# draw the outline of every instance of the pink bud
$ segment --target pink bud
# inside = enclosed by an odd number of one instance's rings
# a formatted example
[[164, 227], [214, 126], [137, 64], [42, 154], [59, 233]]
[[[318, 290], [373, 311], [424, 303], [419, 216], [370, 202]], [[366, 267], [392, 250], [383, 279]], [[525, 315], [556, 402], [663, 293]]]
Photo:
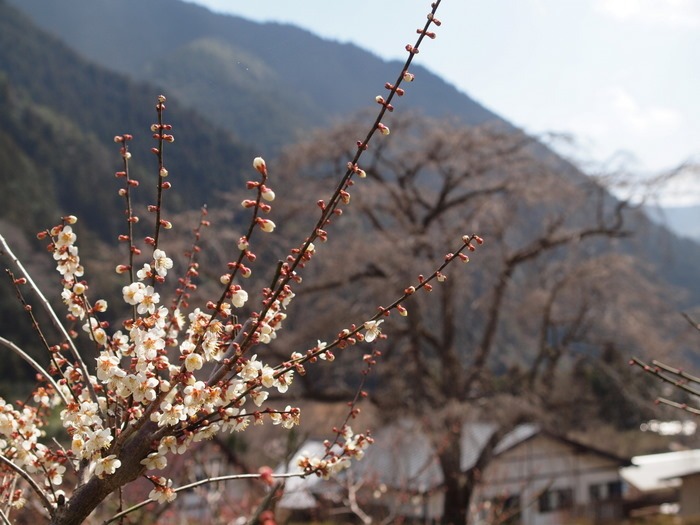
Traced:
[[377, 128], [381, 133], [382, 135], [386, 135], [385, 136], [390, 134], [390, 130], [387, 126], [382, 123], [378, 123], [380, 124], [377, 124]]

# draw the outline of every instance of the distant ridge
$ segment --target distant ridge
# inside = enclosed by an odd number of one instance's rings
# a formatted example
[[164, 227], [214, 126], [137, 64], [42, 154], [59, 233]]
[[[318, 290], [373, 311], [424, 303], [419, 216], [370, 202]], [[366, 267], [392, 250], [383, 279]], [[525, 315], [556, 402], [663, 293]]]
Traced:
[[[215, 14], [201, 7], [176, 0], [60, 0], [9, 0], [30, 15], [37, 23], [83, 54], [83, 59], [34, 27], [3, 29], [0, 71], [5, 71], [12, 86], [18, 83], [12, 78], [20, 71], [27, 83], [34, 79], [29, 95], [35, 100], [48, 96], [46, 105], [61, 114], [87, 110], [81, 118], [92, 120], [104, 136], [106, 123], [112, 135], [115, 129], [144, 129], [151, 117], [95, 113], [89, 103], [108, 102], [110, 111], [119, 108], [127, 112], [143, 110], [143, 93], [164, 92], [200, 112], [206, 119], [179, 109], [170, 114], [185, 124], [178, 147], [172, 150], [182, 156], [171, 159], [187, 177], [179, 182], [181, 203], [190, 206], [216, 194], [217, 189], [236, 187], [228, 175], [249, 164], [243, 143], [252, 145], [252, 151], [270, 157], [283, 146], [293, 144], [303, 134], [338, 120], [359, 109], [375, 107], [374, 96], [383, 92], [383, 84], [394, 79], [401, 64], [385, 62], [356, 46], [324, 40], [307, 31], [288, 25], [258, 23], [231, 16]], [[620, 250], [635, 254], [664, 281], [687, 290], [681, 307], [700, 305], [700, 245], [675, 236], [637, 211], [631, 211], [628, 218], [639, 235], [620, 244]], [[421, 110], [434, 116], [449, 116], [468, 124], [495, 122], [508, 127], [509, 123], [420, 66], [415, 67], [417, 79], [397, 103], [399, 110]], [[584, 174], [541, 144], [536, 150], [563, 177], [584, 181]], [[24, 50], [18, 53], [18, 42], [25, 42], [33, 55]], [[3, 19], [9, 25], [29, 25], [27, 20], [13, 22]], [[10, 11], [8, 1], [0, 0], [3, 11]], [[73, 87], [61, 76], [59, 72], [72, 78]], [[106, 68], [122, 71], [121, 75], [107, 72]], [[129, 77], [149, 84], [136, 85]], [[89, 127], [83, 122], [76, 125], [81, 129]], [[151, 108], [150, 95], [145, 110]]]
[[[356, 46], [322, 39], [305, 30], [289, 25], [253, 22], [238, 17], [213, 13], [206, 8], [176, 0], [123, 0], [116, 2], [101, 0], [9, 0], [30, 15], [38, 25], [62, 39], [89, 59], [138, 79], [161, 85], [214, 122], [228, 128], [253, 145], [279, 147], [312, 128], [327, 125], [339, 117], [372, 105], [375, 95], [382, 94], [384, 82], [394, 81], [400, 67], [399, 62], [387, 62]], [[421, 66], [419, 56], [412, 68], [419, 80], [408, 87], [410, 94], [396, 103], [403, 109], [421, 109], [435, 116], [453, 116], [471, 124], [502, 119]]]
[[[0, 192], [6, 196], [24, 196], [4, 200], [0, 218], [12, 219], [35, 234], [37, 227], [46, 227], [47, 214], [55, 221], [60, 213], [76, 213], [100, 227], [102, 237], [113, 237], [123, 204], [117, 198], [113, 172], [120, 168], [118, 150], [113, 141], [114, 135], [127, 132], [134, 135], [132, 168], [137, 178], [154, 164], [149, 151], [153, 144], [149, 128], [155, 117], [154, 104], [160, 88], [111, 71], [81, 57], [61, 41], [47, 34], [4, 0], [0, 0], [0, 155], [7, 160], [0, 167]], [[168, 102], [167, 120], [174, 125], [178, 144], [167, 152], [166, 161], [177, 167], [178, 184], [174, 186], [168, 205], [171, 210], [197, 207], [208, 201], [217, 189], [231, 188], [231, 176], [249, 167], [252, 150], [234, 139], [232, 134], [216, 128], [192, 111], [180, 108], [174, 96]], [[27, 214], [23, 207], [27, 201], [41, 209], [36, 213]]]

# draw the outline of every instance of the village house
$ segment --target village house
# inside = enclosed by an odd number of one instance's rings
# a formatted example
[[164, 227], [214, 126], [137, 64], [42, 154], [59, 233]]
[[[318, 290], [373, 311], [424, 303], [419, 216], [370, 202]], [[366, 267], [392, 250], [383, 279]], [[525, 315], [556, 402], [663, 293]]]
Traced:
[[[473, 496], [470, 514], [474, 523], [493, 523], [495, 516], [509, 524], [536, 525], [561, 525], [574, 522], [595, 524], [618, 523], [623, 516], [623, 485], [619, 470], [631, 462], [613, 454], [543, 430], [538, 425], [526, 424], [517, 427], [500, 440], [493, 451], [493, 457], [479, 477], [480, 481]], [[444, 494], [442, 472], [437, 461], [435, 445], [417, 422], [407, 419], [393, 423], [376, 432], [374, 445], [368, 449], [365, 459], [354, 463], [351, 468], [336, 479], [323, 482], [311, 478], [292, 483], [279, 503], [280, 508], [296, 508], [333, 504], [326, 495], [332, 495], [334, 504], [344, 506], [349, 513], [380, 515], [385, 519], [401, 517], [410, 522], [426, 524], [437, 523], [441, 520]], [[487, 423], [468, 423], [462, 429], [460, 466], [464, 472], [474, 466], [483, 449], [497, 430], [497, 426]], [[318, 443], [310, 442], [301, 447], [312, 450], [318, 447]]]
[[675, 514], [683, 524], [700, 524], [700, 462], [700, 450], [683, 450], [671, 452], [632, 457], [632, 466], [622, 469], [621, 474], [629, 488], [628, 499], [634, 515], [644, 516], [669, 513]]
[[528, 424], [518, 426], [501, 440], [494, 450], [494, 456], [483, 473], [475, 495], [475, 512], [483, 519], [474, 523], [491, 523], [488, 518], [495, 512], [500, 513], [502, 518], [511, 518], [506, 522], [526, 525], [560, 525], [570, 523], [587, 523], [594, 524], [617, 523], [624, 517], [623, 494], [623, 485], [619, 470], [631, 462], [606, 451], [542, 430], [537, 425]]

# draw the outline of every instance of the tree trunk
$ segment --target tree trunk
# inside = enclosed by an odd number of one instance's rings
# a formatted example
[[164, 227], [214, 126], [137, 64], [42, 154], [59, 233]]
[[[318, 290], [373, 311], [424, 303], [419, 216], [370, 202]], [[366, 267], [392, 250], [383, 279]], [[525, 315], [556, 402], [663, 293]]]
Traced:
[[461, 425], [460, 432], [451, 432], [449, 439], [438, 455], [444, 478], [445, 496], [443, 507], [442, 525], [466, 525], [469, 521], [469, 508], [477, 484], [481, 475], [493, 456], [493, 450], [508, 428], [503, 427], [494, 432], [479, 451], [477, 459], [464, 473], [461, 466]]
[[465, 489], [466, 476], [461, 472], [460, 463], [460, 443], [459, 436], [451, 436], [451, 438], [438, 455], [444, 478], [445, 496], [443, 507], [442, 525], [466, 525], [470, 494]]
[[152, 450], [151, 435], [156, 427], [154, 423], [148, 422], [137, 433], [130, 438], [120, 452], [119, 457], [122, 464], [113, 475], [100, 479], [93, 475], [85, 484], [78, 487], [64, 505], [58, 506], [56, 512], [51, 520], [49, 525], [81, 525], [103, 500], [119, 488], [135, 480], [145, 472], [145, 468], [140, 462]]

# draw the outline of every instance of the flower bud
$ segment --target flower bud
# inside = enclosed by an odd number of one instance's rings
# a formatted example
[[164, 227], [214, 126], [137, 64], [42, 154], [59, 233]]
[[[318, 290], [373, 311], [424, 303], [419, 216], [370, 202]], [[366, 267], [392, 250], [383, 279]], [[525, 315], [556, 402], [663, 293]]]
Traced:
[[267, 175], [267, 170], [265, 160], [261, 157], [256, 157], [253, 162], [253, 167], [260, 173], [265, 176]]
[[274, 231], [275, 227], [276, 226], [274, 222], [268, 219], [257, 218], [257, 222], [261, 229], [265, 232], [270, 233]]
[[103, 299], [100, 299], [96, 301], [94, 305], [93, 310], [97, 312], [104, 312], [107, 310], [108, 306], [107, 302]]

